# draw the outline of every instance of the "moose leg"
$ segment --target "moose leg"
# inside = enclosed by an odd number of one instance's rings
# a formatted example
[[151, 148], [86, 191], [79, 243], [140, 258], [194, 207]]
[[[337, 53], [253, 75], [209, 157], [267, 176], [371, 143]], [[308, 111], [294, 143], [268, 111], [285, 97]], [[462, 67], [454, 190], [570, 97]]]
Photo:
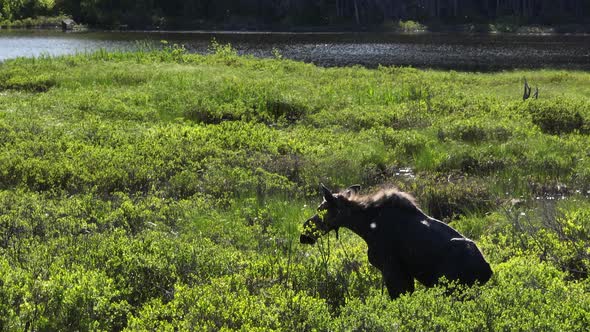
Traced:
[[394, 299], [405, 293], [410, 293], [414, 291], [414, 278], [402, 269], [398, 262], [388, 262], [384, 265], [382, 273], [389, 294], [391, 299]]

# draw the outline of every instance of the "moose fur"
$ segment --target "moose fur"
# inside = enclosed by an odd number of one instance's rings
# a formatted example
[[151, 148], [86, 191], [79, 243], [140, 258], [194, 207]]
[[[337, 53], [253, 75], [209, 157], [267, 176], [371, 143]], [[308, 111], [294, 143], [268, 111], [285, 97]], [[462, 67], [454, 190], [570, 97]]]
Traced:
[[314, 244], [320, 236], [344, 226], [365, 240], [368, 246], [368, 259], [371, 264], [381, 271], [390, 296], [393, 300], [404, 293], [411, 293], [414, 289], [414, 278], [427, 287], [435, 285], [441, 277], [469, 286], [478, 282], [482, 285], [492, 277], [492, 270], [475, 243], [445, 223], [428, 216], [419, 209], [412, 196], [396, 189], [382, 190], [372, 195], [366, 196], [359, 195], [360, 186], [353, 186], [342, 192], [334, 194], [322, 184], [323, 201], [318, 208], [318, 213], [304, 223], [304, 230], [300, 237], [300, 242], [304, 244]]

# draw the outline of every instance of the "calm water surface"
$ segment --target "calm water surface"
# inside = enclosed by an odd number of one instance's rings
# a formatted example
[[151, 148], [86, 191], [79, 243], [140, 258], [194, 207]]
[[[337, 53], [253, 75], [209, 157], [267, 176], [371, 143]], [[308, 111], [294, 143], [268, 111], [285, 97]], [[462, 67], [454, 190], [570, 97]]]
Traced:
[[57, 31], [0, 30], [0, 61], [17, 57], [39, 56], [44, 54], [61, 55], [95, 51], [99, 49], [116, 50], [135, 50], [141, 45], [161, 46], [161, 40], [184, 45], [191, 52], [206, 53], [213, 38], [222, 43], [230, 43], [241, 54], [248, 54], [260, 57], [271, 57], [275, 48], [283, 57], [317, 64], [323, 66], [341, 66], [360, 65], [372, 67], [380, 65], [409, 65], [422, 68], [432, 68], [487, 71], [520, 68], [556, 68], [590, 70], [590, 35], [564, 35], [464, 34], [436, 33], [410, 34], [364, 33], [255, 33], [233, 32], [83, 32], [65, 33]]

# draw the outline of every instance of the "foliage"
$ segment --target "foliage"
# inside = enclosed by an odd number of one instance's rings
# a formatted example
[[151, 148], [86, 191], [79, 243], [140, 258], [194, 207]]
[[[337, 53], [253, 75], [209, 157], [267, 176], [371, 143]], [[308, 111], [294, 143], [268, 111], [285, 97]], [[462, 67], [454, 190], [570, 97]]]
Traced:
[[482, 214], [492, 209], [496, 204], [491, 188], [479, 179], [473, 178], [466, 178], [460, 177], [454, 180], [452, 175], [447, 176], [449, 177], [433, 180], [429, 180], [425, 179], [416, 183], [419, 187], [415, 189], [425, 203], [425, 207], [430, 214], [436, 218], [447, 221], [464, 214], [476, 212]]
[[0, 21], [5, 20], [9, 21], [26, 18], [30, 18], [45, 15], [57, 14], [55, 0], [4, 0], [0, 6]]
[[586, 279], [590, 273], [590, 228], [587, 216], [589, 212], [587, 202], [575, 199], [562, 202], [556, 202], [552, 200], [540, 201], [537, 208], [531, 211], [523, 208], [512, 209], [507, 212], [510, 227], [514, 227], [514, 232], [519, 235], [519, 243], [515, 245], [523, 250], [536, 253], [540, 259], [550, 262], [557, 267], [567, 273], [569, 278], [578, 279]]
[[[515, 32], [518, 26], [529, 24], [542, 24], [550, 26], [554, 24], [588, 23], [587, 17], [590, 10], [589, 2], [582, 0], [563, 0], [559, 1], [533, 0], [524, 6], [516, 0], [491, 2], [485, 4], [481, 1], [454, 1], [408, 0], [392, 1], [370, 0], [360, 3], [356, 0], [324, 1], [299, 0], [295, 2], [285, 1], [255, 0], [231, 1], [186, 0], [164, 1], [160, 0], [124, 1], [96, 0], [4, 0], [0, 8], [0, 21], [4, 20], [9, 24], [23, 19], [64, 13], [85, 24], [116, 28], [122, 25], [138, 28], [177, 28], [181, 27], [204, 28], [217, 28], [220, 24], [229, 29], [275, 27], [291, 28], [295, 26], [369, 26], [406, 32], [424, 31], [426, 27], [416, 21], [428, 23], [434, 29], [442, 22], [449, 24], [468, 23], [466, 30]], [[487, 25], [487, 21], [496, 21], [496, 25]]]
[[[555, 133], [544, 130], [538, 119], [562, 129], [567, 117], [538, 114], [577, 114], [587, 120], [588, 72], [536, 71], [483, 74], [415, 70], [411, 68], [324, 68], [282, 59], [257, 59], [239, 56], [229, 45], [213, 44], [209, 56], [189, 54], [182, 46], [165, 44], [162, 50], [147, 49], [132, 53], [102, 51], [74, 56], [8, 60], [0, 66], [0, 330], [322, 330], [526, 330], [583, 331], [590, 323], [589, 236], [588, 165], [590, 138], [582, 127]], [[390, 183], [414, 194], [424, 210], [448, 221], [479, 244], [496, 273], [488, 284], [451, 293], [443, 286], [427, 290], [418, 284], [416, 293], [391, 301], [381, 293], [381, 275], [367, 262], [366, 245], [352, 233], [341, 229], [339, 241], [328, 235], [311, 248], [298, 243], [302, 222], [315, 212], [320, 181], [336, 189], [358, 182], [371, 190]], [[522, 102], [519, 80], [526, 75], [544, 87], [541, 99]]]
[[587, 133], [590, 126], [586, 117], [590, 114], [590, 110], [585, 103], [577, 104], [567, 100], [561, 100], [559, 99], [549, 102], [534, 103], [529, 106], [529, 112], [531, 113], [533, 123], [538, 126], [545, 133], [558, 135], [570, 133], [574, 131], [581, 131]]
[[400, 20], [398, 23], [399, 29], [404, 32], [413, 32], [424, 31], [425, 27], [421, 24], [417, 22], [410, 20], [405, 21]]

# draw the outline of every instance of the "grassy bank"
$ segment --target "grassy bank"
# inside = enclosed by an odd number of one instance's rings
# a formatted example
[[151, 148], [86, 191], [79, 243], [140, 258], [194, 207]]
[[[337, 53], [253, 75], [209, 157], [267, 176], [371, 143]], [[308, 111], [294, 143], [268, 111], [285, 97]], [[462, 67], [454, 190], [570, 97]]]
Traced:
[[[442, 330], [530, 330], [583, 331], [590, 323], [590, 201], [587, 197], [590, 186], [590, 73], [566, 71], [521, 71], [486, 74], [415, 70], [410, 68], [322, 68], [287, 60], [238, 57], [230, 47], [215, 44], [212, 56], [188, 55], [178, 46], [155, 52], [89, 54], [59, 58], [17, 59], [0, 64], [0, 285], [0, 330], [71, 330], [172, 329], [221, 330]], [[425, 289], [391, 302], [381, 291], [381, 277], [367, 262], [364, 242], [343, 230], [339, 240], [329, 236], [312, 248], [297, 243], [301, 224], [319, 202], [318, 188], [320, 181], [335, 189], [359, 182], [368, 190], [390, 183], [414, 194], [425, 211], [447, 221], [478, 242], [496, 273], [487, 285], [466, 290], [464, 295], [445, 295], [443, 288]], [[522, 101], [522, 77], [540, 88], [540, 99]]]
[[407, 32], [414, 33], [427, 31], [432, 32], [449, 32], [472, 33], [495, 33], [542, 34], [567, 33], [579, 33], [581, 34], [590, 32], [590, 25], [581, 23], [575, 24], [558, 24], [546, 25], [540, 24], [534, 25], [528, 24], [524, 24], [513, 18], [506, 18], [484, 23], [447, 24], [440, 21], [420, 22], [409, 20], [405, 21], [401, 20], [392, 20], [383, 22], [378, 30], [382, 31]]

